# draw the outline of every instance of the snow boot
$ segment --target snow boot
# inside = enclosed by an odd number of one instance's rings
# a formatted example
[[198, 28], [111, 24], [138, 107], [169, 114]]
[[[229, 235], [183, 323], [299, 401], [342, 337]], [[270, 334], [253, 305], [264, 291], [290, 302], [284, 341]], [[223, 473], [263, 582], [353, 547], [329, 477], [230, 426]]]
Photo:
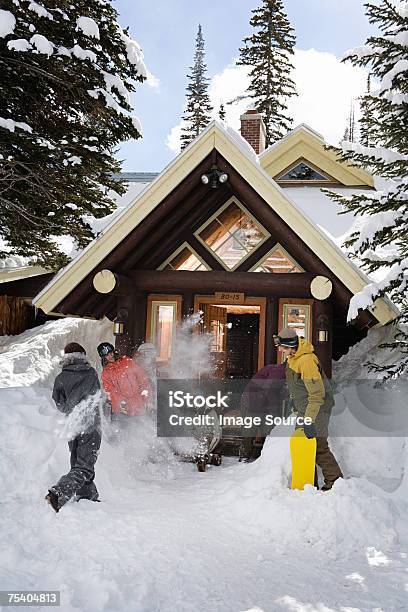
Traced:
[[58, 513], [60, 508], [59, 506], [58, 495], [54, 492], [50, 490], [49, 491], [47, 495], [46, 494], [45, 500], [49, 503], [56, 513]]

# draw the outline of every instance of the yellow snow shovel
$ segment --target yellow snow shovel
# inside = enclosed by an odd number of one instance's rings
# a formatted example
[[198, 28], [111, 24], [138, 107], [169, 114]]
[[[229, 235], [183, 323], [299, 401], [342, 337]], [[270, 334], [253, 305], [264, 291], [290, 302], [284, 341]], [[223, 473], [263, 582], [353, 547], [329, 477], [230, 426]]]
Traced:
[[292, 435], [290, 441], [290, 448], [292, 467], [292, 489], [298, 489], [303, 490], [306, 484], [314, 485], [316, 452], [316, 438], [308, 439], [305, 435], [303, 429], [296, 429]]

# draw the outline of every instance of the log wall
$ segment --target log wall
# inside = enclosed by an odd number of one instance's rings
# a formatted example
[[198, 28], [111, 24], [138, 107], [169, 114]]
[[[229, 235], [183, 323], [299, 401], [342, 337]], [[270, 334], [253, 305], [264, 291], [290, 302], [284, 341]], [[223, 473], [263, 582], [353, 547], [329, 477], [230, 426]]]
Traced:
[[34, 321], [34, 308], [22, 299], [15, 296], [0, 295], [0, 335], [16, 335], [21, 333], [30, 327]]

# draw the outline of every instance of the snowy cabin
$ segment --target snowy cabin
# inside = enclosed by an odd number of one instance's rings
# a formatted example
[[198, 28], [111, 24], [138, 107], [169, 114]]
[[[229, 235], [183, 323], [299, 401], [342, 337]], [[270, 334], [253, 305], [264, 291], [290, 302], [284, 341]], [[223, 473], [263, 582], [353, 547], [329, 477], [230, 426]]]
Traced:
[[360, 310], [357, 318], [347, 325], [347, 314], [350, 298], [368, 284], [369, 280], [338, 246], [354, 221], [350, 214], [339, 216], [339, 206], [321, 191], [325, 187], [344, 193], [374, 189], [373, 177], [361, 169], [340, 162], [333, 151], [327, 149], [322, 137], [306, 125], [300, 125], [280, 141], [264, 151], [264, 125], [257, 111], [247, 111], [241, 118], [241, 135], [215, 120], [157, 176], [147, 175], [146, 182], [132, 181], [132, 174], [127, 175], [129, 190], [119, 203], [119, 210], [99, 237], [53, 278], [33, 300], [34, 305], [45, 313], [97, 318], [107, 317], [115, 322], [117, 349], [131, 354], [142, 341], [153, 342], [157, 348], [159, 372], [165, 376], [176, 327], [183, 318], [195, 312], [203, 311], [202, 322], [197, 331], [213, 332], [212, 352], [219, 377], [249, 377], [261, 367], [278, 359], [272, 337], [287, 324], [312, 341], [328, 375], [331, 371], [332, 358], [337, 359], [366, 334], [369, 327], [387, 324], [398, 312], [387, 299], [379, 299], [371, 310]]

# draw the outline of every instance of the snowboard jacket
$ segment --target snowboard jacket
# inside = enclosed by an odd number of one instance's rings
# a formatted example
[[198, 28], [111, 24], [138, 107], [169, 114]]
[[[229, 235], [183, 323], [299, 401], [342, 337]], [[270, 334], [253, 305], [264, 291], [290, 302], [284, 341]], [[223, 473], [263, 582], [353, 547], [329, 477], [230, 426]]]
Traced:
[[320, 411], [329, 413], [334, 404], [333, 393], [332, 387], [323, 370], [317, 356], [315, 355], [313, 345], [308, 341], [303, 338], [299, 338], [299, 345], [295, 354], [288, 356], [286, 368], [286, 377], [290, 394], [295, 405], [295, 408], [299, 416], [310, 417], [314, 423]]
[[104, 367], [102, 373], [102, 380], [103, 386], [110, 400], [112, 407], [112, 413], [120, 413], [121, 402], [125, 402], [127, 414], [133, 416], [142, 413], [146, 405], [147, 398], [151, 395], [151, 386], [144, 370], [129, 357], [125, 356], [112, 363], [107, 363]]
[[[80, 353], [72, 353], [65, 356], [61, 362], [62, 370], [55, 380], [52, 395], [54, 401], [59, 411], [67, 415], [71, 414], [75, 407], [83, 401], [91, 398], [97, 394], [100, 389], [100, 385], [96, 371], [90, 364], [84, 354]], [[99, 427], [100, 423], [100, 419], [98, 402], [92, 402], [92, 415], [87, 415], [87, 420], [90, 427]]]

